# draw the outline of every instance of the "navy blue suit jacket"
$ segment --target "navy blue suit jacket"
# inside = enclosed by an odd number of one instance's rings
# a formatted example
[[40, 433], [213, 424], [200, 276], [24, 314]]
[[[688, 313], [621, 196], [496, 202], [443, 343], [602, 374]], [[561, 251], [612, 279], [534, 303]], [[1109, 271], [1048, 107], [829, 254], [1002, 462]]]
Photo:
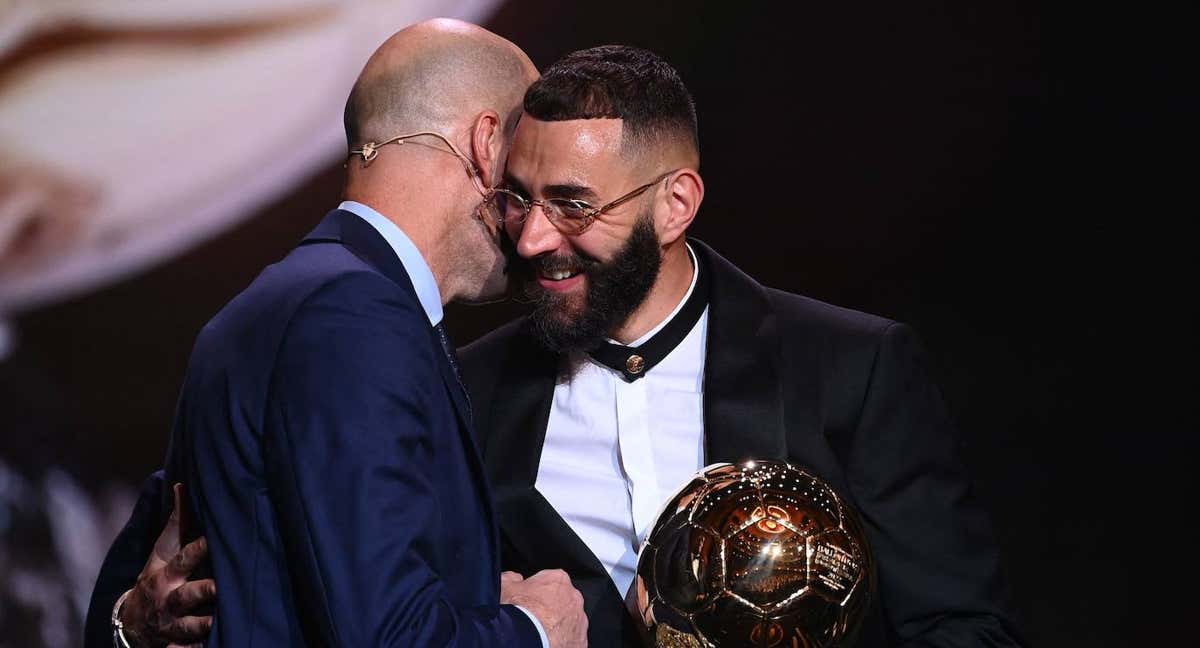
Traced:
[[[269, 267], [202, 330], [195, 345], [177, 411], [166, 468], [167, 482], [185, 482], [200, 532], [208, 537], [213, 573], [220, 587], [211, 645], [480, 646], [540, 647], [534, 624], [516, 607], [499, 605], [499, 573], [496, 529], [481, 463], [471, 435], [469, 404], [399, 259], [375, 229], [354, 214], [334, 210], [287, 258]], [[88, 642], [106, 641], [102, 620], [116, 584], [127, 584], [140, 565], [106, 563], [94, 595]], [[116, 545], [151, 545], [162, 517], [140, 528], [128, 527]]]

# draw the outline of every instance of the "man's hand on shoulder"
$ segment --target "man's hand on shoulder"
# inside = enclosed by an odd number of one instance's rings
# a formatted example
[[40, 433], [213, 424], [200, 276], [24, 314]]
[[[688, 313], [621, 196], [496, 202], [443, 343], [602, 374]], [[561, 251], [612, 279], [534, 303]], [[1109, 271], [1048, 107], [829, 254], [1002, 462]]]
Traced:
[[543, 570], [526, 579], [513, 572], [504, 572], [501, 577], [501, 603], [521, 606], [533, 614], [541, 624], [549, 640], [551, 648], [586, 648], [588, 623], [583, 607], [583, 597], [573, 586], [568, 575], [563, 570]]
[[124, 626], [124, 633], [131, 646], [139, 648], [201, 644], [210, 632], [212, 624], [212, 616], [198, 614], [200, 609], [213, 604], [216, 596], [216, 585], [213, 579], [188, 581], [188, 576], [207, 556], [206, 540], [202, 537], [180, 548], [180, 527], [179, 514], [182, 502], [180, 486], [176, 484], [174, 510], [136, 582], [121, 605], [120, 618]]

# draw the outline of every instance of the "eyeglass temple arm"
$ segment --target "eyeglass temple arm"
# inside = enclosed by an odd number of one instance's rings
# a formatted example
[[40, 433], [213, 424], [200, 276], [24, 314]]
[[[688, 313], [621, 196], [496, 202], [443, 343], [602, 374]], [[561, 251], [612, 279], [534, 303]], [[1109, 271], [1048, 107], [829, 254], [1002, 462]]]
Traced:
[[625, 195], [614, 200], [596, 209], [590, 216], [594, 217], [602, 213], [617, 207], [635, 198], [644, 192], [657, 184], [676, 171], [671, 171], [661, 175], [654, 180], [633, 190]]

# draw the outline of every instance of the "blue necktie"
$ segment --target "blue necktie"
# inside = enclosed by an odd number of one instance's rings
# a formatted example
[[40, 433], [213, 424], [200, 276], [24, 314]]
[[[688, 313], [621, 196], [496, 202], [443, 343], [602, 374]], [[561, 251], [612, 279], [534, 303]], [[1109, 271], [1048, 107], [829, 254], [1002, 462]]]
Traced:
[[461, 375], [455, 351], [449, 340], [443, 323], [439, 322], [434, 328], [437, 333], [444, 352], [460, 383], [461, 383]]
[[467, 405], [468, 415], [472, 415], [472, 409], [469, 395], [462, 381], [462, 378], [456, 353], [448, 338], [443, 322], [439, 322], [434, 328], [438, 335], [439, 340], [446, 357], [452, 368]]

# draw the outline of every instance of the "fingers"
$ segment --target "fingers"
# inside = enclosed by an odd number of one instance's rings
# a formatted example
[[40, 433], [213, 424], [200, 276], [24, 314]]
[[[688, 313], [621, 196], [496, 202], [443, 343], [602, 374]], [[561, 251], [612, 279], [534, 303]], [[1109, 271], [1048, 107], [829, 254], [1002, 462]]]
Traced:
[[186, 579], [191, 573], [207, 556], [207, 542], [205, 537], [201, 537], [187, 545], [174, 556], [166, 566], [167, 573], [173, 577]]
[[165, 565], [179, 552], [180, 548], [179, 513], [182, 499], [182, 485], [177, 483], [173, 486], [175, 503], [171, 514], [167, 521], [163, 530], [156, 541], [144, 570], [150, 572], [156, 571]]
[[585, 601], [581, 593], [573, 587], [570, 587], [568, 591], [564, 594], [564, 598], [568, 605], [578, 608], [581, 612], [584, 608]]
[[529, 580], [547, 581], [553, 583], [570, 583], [570, 579], [568, 575], [564, 570], [558, 569], [552, 569], [550, 570], [542, 570], [531, 576]]
[[200, 644], [204, 641], [211, 630], [213, 620], [212, 616], [186, 616], [174, 620], [162, 629], [162, 636], [171, 642], [177, 644]]
[[202, 606], [213, 602], [216, 597], [216, 590], [215, 581], [211, 579], [196, 581], [189, 581], [171, 591], [166, 600], [167, 609], [173, 616], [182, 617]]
[[181, 538], [181, 542], [186, 542], [192, 539], [197, 535], [195, 532], [196, 524], [187, 494], [187, 490], [185, 484], [178, 483], [174, 485], [175, 499], [173, 513], [178, 519], [179, 530]]
[[501, 584], [520, 582], [524, 580], [524, 576], [519, 573], [510, 571], [505, 571], [501, 573], [500, 578]]
[[524, 577], [520, 574], [516, 572], [507, 571], [500, 574], [500, 603], [507, 604], [513, 603], [515, 598], [520, 596], [521, 583], [524, 581]]

